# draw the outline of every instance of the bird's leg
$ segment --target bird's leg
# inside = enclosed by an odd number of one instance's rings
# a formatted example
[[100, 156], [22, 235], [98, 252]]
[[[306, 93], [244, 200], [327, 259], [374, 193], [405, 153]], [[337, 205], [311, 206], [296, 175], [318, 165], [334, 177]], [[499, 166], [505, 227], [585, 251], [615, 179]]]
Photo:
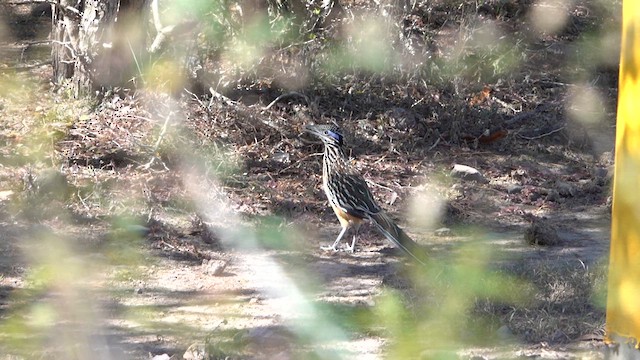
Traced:
[[357, 237], [360, 226], [360, 224], [357, 224], [355, 229], [352, 241], [350, 247], [349, 245], [346, 249], [347, 252], [354, 253], [355, 251], [356, 237]]
[[348, 226], [344, 226], [332, 246], [325, 246], [321, 247], [322, 250], [329, 251], [334, 251], [334, 252], [338, 251], [338, 248], [337, 247], [343, 237], [347, 231], [348, 230]]

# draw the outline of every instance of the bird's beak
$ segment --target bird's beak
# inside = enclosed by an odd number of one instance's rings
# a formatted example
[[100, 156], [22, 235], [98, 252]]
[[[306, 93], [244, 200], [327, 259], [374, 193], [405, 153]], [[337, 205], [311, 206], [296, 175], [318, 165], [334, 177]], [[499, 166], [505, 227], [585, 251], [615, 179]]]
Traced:
[[322, 134], [322, 133], [318, 128], [318, 126], [313, 124], [310, 124], [305, 126], [304, 131], [305, 133], [309, 133], [318, 136]]
[[309, 124], [304, 126], [303, 131], [300, 135], [300, 139], [304, 140], [303, 141], [303, 142], [313, 144], [318, 143], [318, 137], [320, 137], [321, 131], [317, 129], [317, 126], [313, 124]]

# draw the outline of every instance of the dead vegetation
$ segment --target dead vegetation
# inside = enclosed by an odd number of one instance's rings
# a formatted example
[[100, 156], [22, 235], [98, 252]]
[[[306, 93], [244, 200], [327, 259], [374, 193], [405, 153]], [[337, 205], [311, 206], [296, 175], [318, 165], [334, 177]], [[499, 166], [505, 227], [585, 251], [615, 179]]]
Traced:
[[[16, 75], [14, 67], [29, 63], [8, 55], [0, 74], [7, 90], [0, 89], [0, 113], [5, 120], [0, 133], [0, 185], [3, 221], [17, 221], [26, 226], [36, 223], [75, 234], [81, 243], [85, 227], [93, 228], [90, 247], [97, 251], [117, 247], [112, 234], [143, 235], [142, 249], [193, 265], [221, 261], [222, 242], [191, 195], [185, 178], [197, 171], [208, 190], [225, 194], [242, 220], [263, 231], [265, 248], [295, 252], [316, 267], [328, 261], [316, 251], [316, 242], [329, 239], [333, 220], [320, 188], [320, 147], [299, 136], [307, 122], [337, 122], [346, 130], [349, 152], [386, 208], [403, 219], [415, 189], [426, 184], [444, 200], [444, 214], [433, 226], [451, 228], [444, 237], [434, 235], [431, 228], [417, 229], [416, 235], [438, 260], [448, 259], [481, 231], [497, 235], [485, 245], [496, 248], [497, 261], [486, 266], [523, 282], [533, 295], [531, 302], [515, 304], [477, 295], [468, 310], [479, 326], [457, 336], [474, 338], [491, 329], [490, 339], [541, 347], [599, 341], [604, 318], [602, 298], [605, 270], [599, 258], [606, 255], [606, 235], [583, 232], [582, 226], [606, 225], [617, 79], [616, 61], [602, 55], [615, 50], [619, 3], [609, 9], [599, 1], [580, 1], [556, 9], [566, 15], [565, 26], [549, 34], [536, 30], [530, 16], [537, 2], [512, 0], [477, 2], [436, 1], [416, 3], [401, 12], [389, 4], [345, 3], [351, 17], [288, 44], [273, 44], [252, 67], [241, 67], [225, 59], [223, 48], [212, 45], [213, 38], [197, 44], [203, 72], [183, 91], [169, 95], [150, 90], [118, 90], [104, 94], [98, 104], [70, 102], [63, 89], [51, 89], [47, 84], [47, 65]], [[368, 249], [352, 257], [337, 256], [330, 261], [359, 287], [358, 277], [380, 279], [380, 284], [401, 293], [402, 304], [411, 311], [398, 314], [406, 326], [420, 330], [422, 317], [411, 318], [424, 305], [420, 285], [414, 285], [405, 273], [395, 274], [394, 262]], [[382, 8], [392, 9], [378, 24], [390, 40], [383, 61], [361, 66], [352, 56], [336, 57], [335, 53], [366, 49], [366, 39], [355, 36], [352, 44], [342, 43], [345, 28], [362, 26], [368, 15]], [[229, 341], [213, 347], [215, 356], [251, 357], [261, 353], [251, 334], [223, 326], [208, 335], [224, 334]], [[389, 336], [401, 345], [408, 334], [380, 329], [379, 323], [354, 320], [350, 311], [326, 310], [337, 321], [347, 321], [355, 336]], [[450, 166], [458, 163], [480, 169], [488, 183], [449, 180]], [[1, 45], [26, 52], [35, 36], [17, 23], [9, 25], [21, 30]], [[426, 298], [438, 304], [437, 291], [456, 289], [443, 283], [426, 286]], [[348, 298], [346, 291], [327, 280], [324, 297]], [[364, 229], [363, 249], [381, 248], [375, 233]], [[318, 235], [292, 239], [284, 246], [277, 236], [295, 231]], [[365, 289], [368, 301], [385, 303], [374, 284]], [[146, 79], [157, 91], [169, 82], [161, 72], [156, 79]], [[13, 308], [7, 296], [1, 297], [5, 319]], [[365, 316], [381, 309], [376, 303], [361, 310]], [[300, 261], [281, 255], [285, 266], [299, 265]], [[189, 58], [176, 45], [177, 63]], [[183, 351], [188, 345], [183, 340], [170, 345]], [[594, 51], [595, 43], [610, 46], [608, 51]], [[48, 198], [43, 193], [60, 193], [64, 196]], [[500, 242], [501, 234], [518, 239]], [[375, 262], [375, 269], [360, 262]]]

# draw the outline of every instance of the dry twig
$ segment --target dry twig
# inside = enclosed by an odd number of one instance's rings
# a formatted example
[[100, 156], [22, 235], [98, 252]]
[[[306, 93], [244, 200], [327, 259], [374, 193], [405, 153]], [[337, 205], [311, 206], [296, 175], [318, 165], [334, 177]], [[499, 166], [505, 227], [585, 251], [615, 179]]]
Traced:
[[536, 140], [553, 134], [563, 130], [565, 127], [564, 125], [556, 129], [550, 131], [546, 133], [531, 137], [529, 137], [518, 134], [519, 137], [526, 140]]

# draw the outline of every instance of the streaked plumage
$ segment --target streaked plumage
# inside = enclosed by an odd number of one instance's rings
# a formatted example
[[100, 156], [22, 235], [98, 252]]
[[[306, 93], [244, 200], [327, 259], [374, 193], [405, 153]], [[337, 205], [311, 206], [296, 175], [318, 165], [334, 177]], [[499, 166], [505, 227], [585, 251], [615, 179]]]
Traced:
[[342, 230], [332, 246], [322, 249], [337, 251], [337, 247], [348, 230], [354, 226], [356, 232], [350, 245], [346, 249], [354, 252], [358, 228], [364, 220], [369, 219], [378, 229], [382, 234], [404, 251], [419, 262], [424, 263], [420, 258], [421, 251], [417, 244], [400, 228], [392, 220], [376, 202], [365, 180], [349, 162], [342, 149], [343, 137], [338, 127], [334, 125], [310, 125], [305, 128], [306, 132], [313, 134], [322, 140], [324, 144], [323, 165], [323, 188], [331, 206], [336, 214], [342, 226]]

